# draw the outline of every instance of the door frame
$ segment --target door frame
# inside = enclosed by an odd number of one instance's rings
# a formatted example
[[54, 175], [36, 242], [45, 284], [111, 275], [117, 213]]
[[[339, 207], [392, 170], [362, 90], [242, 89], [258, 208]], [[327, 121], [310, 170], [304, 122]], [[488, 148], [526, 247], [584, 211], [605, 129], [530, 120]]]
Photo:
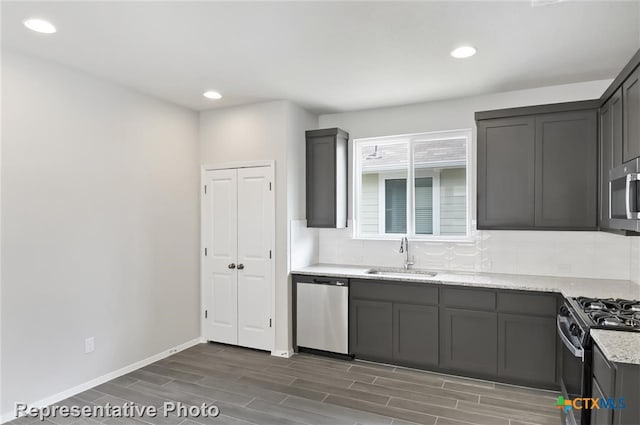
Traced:
[[205, 310], [204, 279], [204, 259], [205, 240], [202, 223], [205, 215], [204, 188], [206, 181], [206, 172], [211, 171], [228, 169], [251, 168], [264, 167], [268, 168], [267, 174], [272, 184], [272, 189], [270, 192], [271, 203], [273, 207], [273, 220], [271, 224], [271, 243], [270, 248], [272, 253], [271, 270], [271, 297], [270, 316], [272, 320], [271, 335], [271, 354], [275, 354], [276, 340], [276, 333], [275, 331], [277, 322], [275, 313], [276, 311], [276, 261], [278, 257], [275, 244], [276, 228], [276, 196], [275, 173], [275, 160], [263, 160], [259, 161], [247, 161], [233, 162], [201, 165], [200, 194], [200, 299], [200, 337], [203, 342], [207, 342], [204, 332], [205, 326], [205, 319], [204, 314]]

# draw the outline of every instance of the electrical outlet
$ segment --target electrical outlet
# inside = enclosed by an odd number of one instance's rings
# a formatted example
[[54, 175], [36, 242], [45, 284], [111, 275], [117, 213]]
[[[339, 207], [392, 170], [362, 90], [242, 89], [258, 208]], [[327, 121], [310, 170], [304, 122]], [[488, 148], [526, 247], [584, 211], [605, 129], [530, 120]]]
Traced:
[[90, 353], [94, 351], [95, 349], [95, 341], [94, 337], [90, 337], [85, 339], [85, 353]]

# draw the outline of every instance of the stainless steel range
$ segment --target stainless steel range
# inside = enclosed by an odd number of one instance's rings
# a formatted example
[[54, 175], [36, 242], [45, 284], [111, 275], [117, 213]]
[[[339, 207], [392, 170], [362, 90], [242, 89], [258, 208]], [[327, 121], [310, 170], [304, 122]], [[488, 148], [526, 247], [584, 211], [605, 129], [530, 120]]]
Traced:
[[[566, 299], [560, 310], [557, 320], [558, 334], [564, 345], [562, 356], [563, 364], [561, 385], [564, 398], [590, 398], [592, 394], [591, 382], [592, 376], [592, 355], [593, 343], [590, 337], [590, 328], [635, 332], [640, 332], [640, 301], [635, 300], [577, 297]], [[578, 410], [574, 409], [565, 414], [564, 420], [567, 425], [586, 425], [590, 423], [589, 410]]]
[[588, 317], [587, 324], [592, 328], [619, 330], [623, 330], [640, 331], [640, 301], [620, 299], [599, 299], [582, 297], [574, 298], [580, 308]]

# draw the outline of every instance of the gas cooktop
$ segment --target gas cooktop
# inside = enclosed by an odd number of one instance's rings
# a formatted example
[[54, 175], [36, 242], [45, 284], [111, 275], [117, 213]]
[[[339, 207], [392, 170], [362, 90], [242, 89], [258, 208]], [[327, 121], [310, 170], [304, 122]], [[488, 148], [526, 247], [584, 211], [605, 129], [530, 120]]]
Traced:
[[581, 297], [573, 298], [591, 322], [589, 327], [604, 329], [623, 330], [640, 331], [640, 301], [635, 300], [615, 299], [605, 299]]

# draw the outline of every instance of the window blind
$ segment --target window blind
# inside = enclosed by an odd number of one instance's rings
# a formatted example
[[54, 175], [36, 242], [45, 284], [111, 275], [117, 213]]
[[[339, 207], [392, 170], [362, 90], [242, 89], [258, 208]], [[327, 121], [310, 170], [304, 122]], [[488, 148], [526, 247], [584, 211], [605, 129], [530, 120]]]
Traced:
[[407, 203], [406, 188], [406, 179], [387, 179], [385, 182], [385, 233], [407, 233], [406, 221], [407, 215], [406, 205]]
[[433, 234], [433, 179], [430, 177], [415, 178], [415, 218], [416, 234]]

